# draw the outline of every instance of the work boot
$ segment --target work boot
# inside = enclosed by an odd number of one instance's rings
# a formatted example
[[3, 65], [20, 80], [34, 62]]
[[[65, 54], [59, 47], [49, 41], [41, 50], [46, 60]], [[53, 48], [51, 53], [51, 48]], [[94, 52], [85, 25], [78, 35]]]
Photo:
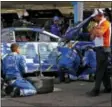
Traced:
[[68, 74], [65, 73], [65, 77], [64, 75], [65, 79], [64, 83], [65, 82], [66, 83], [70, 83], [70, 79]]
[[112, 91], [112, 89], [110, 87], [109, 89], [105, 89], [100, 92], [104, 93], [111, 93]]
[[95, 90], [93, 89], [92, 91], [85, 93], [89, 96], [92, 97], [99, 96], [100, 92], [99, 94], [99, 90]]

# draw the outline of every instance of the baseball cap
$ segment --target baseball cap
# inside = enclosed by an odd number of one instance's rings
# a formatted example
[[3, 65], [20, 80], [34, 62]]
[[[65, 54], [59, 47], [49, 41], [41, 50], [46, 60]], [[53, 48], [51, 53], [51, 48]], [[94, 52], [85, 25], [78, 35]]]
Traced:
[[95, 17], [97, 15], [103, 15], [104, 13], [102, 9], [94, 9], [94, 11], [92, 15], [90, 16]]
[[54, 20], [59, 20], [59, 17], [58, 16], [54, 16], [53, 20], [56, 21]]

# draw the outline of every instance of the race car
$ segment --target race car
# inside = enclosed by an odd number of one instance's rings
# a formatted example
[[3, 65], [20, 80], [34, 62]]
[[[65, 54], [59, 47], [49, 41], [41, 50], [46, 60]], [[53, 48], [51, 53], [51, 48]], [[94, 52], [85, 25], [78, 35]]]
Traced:
[[[44, 72], [58, 72], [59, 70], [58, 64], [60, 60], [58, 59], [61, 52], [61, 55], [63, 55], [63, 49], [66, 47], [60, 45], [58, 41], [61, 39], [59, 37], [48, 32], [42, 29], [36, 28], [4, 28], [6, 29], [2, 29], [1, 34], [1, 42], [2, 40], [1, 46], [1, 50], [2, 58], [8, 53], [10, 52], [10, 47], [11, 43], [16, 42], [20, 45], [21, 53], [24, 57], [26, 61], [28, 69], [27, 73], [31, 73], [39, 71]], [[59, 51], [60, 46], [61, 48]]]
[[[60, 39], [59, 37], [44, 30], [39, 28], [25, 28], [21, 27], [23, 28], [6, 28], [1, 30], [1, 50], [2, 58], [8, 53], [10, 52], [10, 47], [11, 43], [16, 42], [20, 45], [21, 53], [24, 57], [26, 60], [27, 65], [28, 69], [27, 73], [31, 73], [37, 71], [45, 72], [48, 71], [57, 71], [56, 62], [57, 53], [52, 50], [55, 50], [57, 48], [59, 39]], [[51, 66], [50, 68], [49, 70], [49, 66]], [[52, 64], [53, 66], [50, 65]]]
[[[25, 57], [27, 64], [28, 69], [27, 73], [31, 73], [36, 71], [47, 72], [47, 73], [50, 72], [54, 71], [58, 73], [60, 71], [59, 64], [59, 63], [61, 60], [59, 56], [63, 56], [64, 54], [68, 54], [69, 51], [65, 51], [63, 54], [63, 51], [65, 47], [68, 48], [67, 44], [66, 46], [60, 45], [58, 41], [61, 39], [61, 38], [46, 31], [42, 29], [38, 28], [5, 28], [7, 29], [2, 29], [2, 36], [1, 34], [2, 41], [1, 50], [2, 56], [10, 52], [10, 45], [12, 42], [16, 42], [20, 45], [21, 49], [21, 54]], [[94, 45], [90, 40], [89, 42], [85, 41], [74, 41], [73, 46], [76, 50], [77, 48], [78, 56], [79, 56], [82, 63], [83, 58], [80, 57], [80, 55], [81, 53], [83, 57], [82, 51], [89, 47], [94, 47]], [[111, 59], [110, 61], [110, 69], [111, 67]], [[71, 51], [73, 49], [67, 49]], [[76, 62], [77, 65], [80, 62]], [[70, 62], [73, 63], [75, 62]], [[74, 69], [73, 67], [72, 69]], [[61, 50], [60, 48], [61, 47]]]

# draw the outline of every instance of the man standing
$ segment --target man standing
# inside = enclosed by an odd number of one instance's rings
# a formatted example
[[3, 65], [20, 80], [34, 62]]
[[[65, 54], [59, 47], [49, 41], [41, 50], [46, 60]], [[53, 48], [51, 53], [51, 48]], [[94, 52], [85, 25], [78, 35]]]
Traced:
[[[37, 93], [37, 91], [33, 85], [22, 77], [23, 73], [27, 72], [27, 68], [25, 60], [22, 55], [19, 54], [20, 52], [19, 46], [18, 45], [14, 43], [14, 44], [11, 45], [11, 50], [12, 52], [8, 54], [4, 57], [3, 56], [2, 64], [3, 70], [2, 68], [3, 72], [4, 76], [5, 74], [5, 79], [6, 79], [10, 87], [11, 85], [12, 89], [11, 92], [9, 92], [7, 93], [13, 97], [20, 96], [24, 96], [33, 95]], [[8, 91], [7, 89], [6, 91]]]
[[51, 31], [50, 29], [51, 33], [52, 33], [58, 36], [61, 36], [61, 32], [60, 31], [61, 29], [59, 25], [59, 17], [57, 16], [56, 15], [53, 19], [53, 25], [51, 25]]
[[110, 78], [107, 71], [108, 56], [111, 50], [110, 48], [111, 32], [111, 25], [109, 21], [107, 21], [107, 20], [104, 16], [104, 14], [102, 10], [98, 9], [97, 8], [94, 12], [94, 14], [92, 15], [95, 20], [98, 24], [98, 25], [93, 28], [90, 33], [91, 33], [91, 39], [93, 39], [95, 44], [96, 55], [97, 65], [96, 76], [95, 85], [93, 89], [91, 89], [93, 90], [87, 93], [90, 96], [98, 96], [100, 92], [100, 88], [101, 84], [102, 81], [105, 88], [103, 91], [105, 93], [110, 93], [111, 91], [111, 85]]

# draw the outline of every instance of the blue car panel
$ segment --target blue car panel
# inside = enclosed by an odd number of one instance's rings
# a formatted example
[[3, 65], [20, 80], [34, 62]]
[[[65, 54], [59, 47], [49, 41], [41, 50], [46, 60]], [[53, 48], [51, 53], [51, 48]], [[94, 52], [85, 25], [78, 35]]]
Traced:
[[88, 47], [90, 47], [94, 48], [95, 46], [94, 42], [90, 41], [91, 42], [83, 41], [77, 41], [77, 43], [72, 47], [74, 48], [82, 50]]

